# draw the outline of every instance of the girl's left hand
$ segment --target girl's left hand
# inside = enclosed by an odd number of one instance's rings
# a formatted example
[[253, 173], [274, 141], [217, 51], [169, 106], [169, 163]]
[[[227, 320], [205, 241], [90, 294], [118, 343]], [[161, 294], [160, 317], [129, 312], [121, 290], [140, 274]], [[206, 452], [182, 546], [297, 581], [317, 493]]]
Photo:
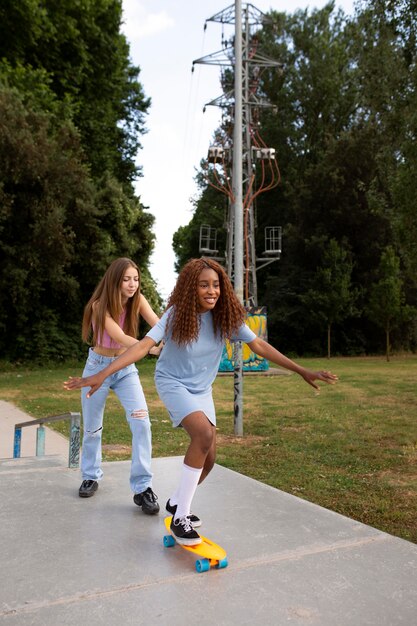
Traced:
[[328, 384], [334, 384], [338, 381], [338, 376], [328, 371], [320, 371], [314, 372], [309, 370], [305, 370], [304, 374], [301, 374], [304, 380], [313, 387], [319, 391], [319, 386], [313, 382], [316, 380], [319, 380]]

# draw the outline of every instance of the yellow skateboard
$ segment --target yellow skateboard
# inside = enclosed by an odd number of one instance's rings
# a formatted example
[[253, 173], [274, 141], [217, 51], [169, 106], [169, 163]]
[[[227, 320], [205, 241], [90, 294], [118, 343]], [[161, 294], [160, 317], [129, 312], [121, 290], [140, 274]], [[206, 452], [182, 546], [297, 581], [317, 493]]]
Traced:
[[[193, 553], [199, 557], [196, 561], [195, 564], [196, 571], [200, 573], [209, 570], [211, 566], [219, 569], [227, 567], [228, 563], [226, 552], [223, 548], [213, 542], [200, 534], [201, 539], [201, 543], [196, 545], [190, 546], [179, 544], [181, 548]], [[176, 542], [174, 536], [170, 533], [169, 535], [165, 535], [163, 541], [165, 547], [170, 547], [174, 546]], [[172, 516], [164, 518], [165, 526], [169, 533]]]

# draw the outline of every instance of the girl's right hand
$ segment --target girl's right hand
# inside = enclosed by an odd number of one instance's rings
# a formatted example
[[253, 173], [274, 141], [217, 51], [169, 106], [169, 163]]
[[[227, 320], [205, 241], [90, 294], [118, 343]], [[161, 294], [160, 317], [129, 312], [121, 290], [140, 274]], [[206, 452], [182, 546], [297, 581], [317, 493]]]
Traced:
[[87, 398], [94, 394], [102, 384], [104, 379], [99, 373], [88, 377], [71, 377], [63, 383], [64, 389], [68, 390], [79, 389], [83, 387], [91, 387], [87, 394]]
[[164, 343], [164, 341], [161, 341], [159, 344], [152, 347], [150, 349], [148, 353], [149, 355], [156, 356], [158, 357], [160, 354], [162, 350]]

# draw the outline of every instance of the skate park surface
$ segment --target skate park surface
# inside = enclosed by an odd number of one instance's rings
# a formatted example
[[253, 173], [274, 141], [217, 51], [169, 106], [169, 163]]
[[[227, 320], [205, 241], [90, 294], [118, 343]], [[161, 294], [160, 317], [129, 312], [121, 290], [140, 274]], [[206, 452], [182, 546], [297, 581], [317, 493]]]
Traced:
[[178, 481], [182, 457], [157, 458], [153, 460], [153, 487], [161, 507], [159, 515], [147, 516], [133, 502], [128, 483], [130, 461], [103, 463], [104, 477], [94, 498], [79, 498], [80, 470], [68, 468], [68, 440], [50, 431], [46, 434], [46, 457], [34, 457], [35, 444], [27, 446], [22, 435], [22, 459], [12, 459], [12, 423], [31, 419], [8, 403], [0, 402], [0, 519], [1, 527], [0, 624], [14, 626], [109, 625], [157, 624], [175, 626], [186, 623], [223, 625], [414, 626], [417, 622], [417, 546], [217, 465], [197, 491], [192, 509], [204, 521], [200, 532], [227, 549], [229, 567], [197, 574], [193, 555], [177, 546], [163, 547], [165, 503]]

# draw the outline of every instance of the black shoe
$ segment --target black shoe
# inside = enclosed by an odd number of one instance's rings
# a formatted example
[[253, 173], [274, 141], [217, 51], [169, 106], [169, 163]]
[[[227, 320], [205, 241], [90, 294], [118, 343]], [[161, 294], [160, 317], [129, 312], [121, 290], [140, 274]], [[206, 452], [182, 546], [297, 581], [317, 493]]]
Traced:
[[95, 492], [98, 488], [98, 482], [93, 480], [83, 480], [83, 481], [79, 489], [79, 496], [85, 498], [93, 496]]
[[159, 505], [157, 502], [157, 497], [156, 495], [149, 486], [144, 492], [134, 495], [133, 499], [135, 504], [142, 507], [142, 511], [147, 514], [152, 515], [157, 514], [160, 509]]
[[200, 544], [202, 540], [198, 534], [193, 528], [191, 524], [190, 520], [188, 516], [184, 516], [176, 520], [172, 517], [170, 528], [171, 533], [174, 538], [179, 544], [188, 546]]
[[[195, 528], [201, 526], [202, 523], [200, 519], [195, 515], [191, 513], [188, 517], [190, 520], [191, 525]], [[166, 504], [166, 510], [174, 516], [176, 512], [177, 508], [177, 505], [172, 505], [170, 504], [170, 500], [168, 500]]]

